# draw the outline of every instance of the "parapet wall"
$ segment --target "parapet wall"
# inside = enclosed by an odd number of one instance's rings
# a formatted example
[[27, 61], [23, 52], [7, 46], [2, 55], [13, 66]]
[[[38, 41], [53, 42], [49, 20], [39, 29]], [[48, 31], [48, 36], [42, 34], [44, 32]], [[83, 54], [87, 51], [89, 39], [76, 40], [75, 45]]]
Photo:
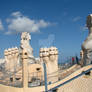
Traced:
[[[20, 88], [12, 87], [8, 86], [0, 85], [0, 92], [40, 92], [45, 91], [45, 87], [43, 86], [34, 87], [30, 88], [27, 88], [23, 89], [25, 88]], [[88, 69], [92, 68], [92, 65], [91, 65], [84, 67], [78, 70], [69, 76], [62, 80], [58, 82], [54, 83], [50, 85], [48, 85], [48, 89], [51, 89], [59, 85], [60, 84], [62, 84], [67, 81], [73, 78], [78, 75], [84, 71], [88, 70]], [[67, 86], [67, 84], [63, 85], [66, 86]], [[62, 89], [62, 86], [61, 87]], [[60, 89], [60, 88], [59, 87], [59, 89]], [[81, 91], [80, 90], [80, 92], [81, 92]]]

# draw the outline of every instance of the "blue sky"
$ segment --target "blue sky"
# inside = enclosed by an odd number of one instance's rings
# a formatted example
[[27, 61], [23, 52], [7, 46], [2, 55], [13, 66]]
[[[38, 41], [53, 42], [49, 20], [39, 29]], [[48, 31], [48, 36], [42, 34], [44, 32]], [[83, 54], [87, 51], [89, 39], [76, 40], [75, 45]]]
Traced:
[[[92, 13], [92, 0], [0, 0], [0, 21], [1, 25], [0, 34], [0, 57], [3, 57], [3, 52], [5, 48], [10, 48], [15, 46], [19, 47], [20, 45], [20, 34], [19, 34], [22, 30], [22, 29], [26, 31], [26, 26], [27, 28], [28, 29], [27, 31], [31, 32], [32, 40], [31, 39], [31, 44], [34, 50], [34, 55], [37, 56], [39, 55], [39, 48], [44, 45], [44, 40], [46, 40], [45, 45], [49, 47], [49, 46], [53, 45], [57, 47], [59, 50], [60, 55], [67, 57], [68, 56], [72, 56], [76, 54], [80, 54], [81, 45], [85, 39], [87, 37], [88, 33], [87, 29], [85, 28], [86, 18], [88, 15], [88, 14]], [[21, 24], [21, 29], [17, 29], [20, 28], [15, 26], [13, 22], [14, 22], [19, 18], [21, 19], [25, 18], [26, 20], [26, 22], [29, 21], [28, 27], [27, 27], [27, 23], [22, 24], [24, 25], [24, 24], [26, 25], [24, 29]], [[34, 28], [30, 26], [30, 24], [33, 20], [34, 22]], [[50, 42], [51, 44], [48, 45], [48, 39]], [[16, 32], [18, 34], [13, 34]], [[41, 45], [40, 42], [43, 42]], [[50, 38], [52, 41], [49, 40]], [[25, 20], [23, 21], [24, 23], [25, 21]], [[35, 28], [37, 29], [34, 29]], [[32, 30], [33, 29], [35, 30]], [[10, 34], [7, 34], [8, 33]]]

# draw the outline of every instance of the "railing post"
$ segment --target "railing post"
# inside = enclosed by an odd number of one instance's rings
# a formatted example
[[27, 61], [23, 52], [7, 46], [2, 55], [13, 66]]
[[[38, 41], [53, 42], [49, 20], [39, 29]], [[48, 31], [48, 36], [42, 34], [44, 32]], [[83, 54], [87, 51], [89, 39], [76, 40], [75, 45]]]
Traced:
[[47, 81], [47, 73], [46, 69], [46, 65], [43, 61], [44, 72], [44, 76], [45, 86], [45, 92], [48, 92]]

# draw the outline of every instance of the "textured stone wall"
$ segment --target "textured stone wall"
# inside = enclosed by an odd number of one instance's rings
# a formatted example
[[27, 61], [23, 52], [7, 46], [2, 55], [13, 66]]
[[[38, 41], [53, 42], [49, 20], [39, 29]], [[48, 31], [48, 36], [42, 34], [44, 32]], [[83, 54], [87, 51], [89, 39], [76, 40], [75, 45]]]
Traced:
[[19, 51], [17, 47], [13, 48], [10, 48], [4, 51], [5, 59], [5, 66], [6, 70], [14, 71], [18, 66], [19, 64]]

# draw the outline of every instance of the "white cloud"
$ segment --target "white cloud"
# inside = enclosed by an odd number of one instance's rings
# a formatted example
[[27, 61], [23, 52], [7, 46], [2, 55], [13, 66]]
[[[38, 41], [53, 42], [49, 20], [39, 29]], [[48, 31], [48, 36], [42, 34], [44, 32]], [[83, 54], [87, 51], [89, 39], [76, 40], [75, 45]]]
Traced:
[[39, 46], [42, 47], [48, 47], [53, 46], [53, 44], [55, 40], [55, 35], [51, 34], [47, 37], [49, 38], [44, 39], [40, 39], [39, 42]]
[[4, 29], [1, 19], [0, 22], [0, 30], [4, 30]]
[[49, 26], [51, 23], [49, 22], [44, 21], [43, 19], [38, 21], [36, 20], [34, 20], [22, 15], [20, 12], [15, 12], [11, 14], [12, 17], [7, 19], [8, 27], [8, 32], [5, 34], [17, 33], [26, 31], [27, 32], [31, 32], [29, 33], [34, 32], [39, 32], [41, 28], [45, 28]]
[[73, 17], [73, 22], [76, 22], [80, 20], [81, 18], [82, 17], [78, 16], [74, 18]]
[[16, 12], [14, 12], [10, 15], [12, 16], [19, 17], [23, 15], [18, 11]]

